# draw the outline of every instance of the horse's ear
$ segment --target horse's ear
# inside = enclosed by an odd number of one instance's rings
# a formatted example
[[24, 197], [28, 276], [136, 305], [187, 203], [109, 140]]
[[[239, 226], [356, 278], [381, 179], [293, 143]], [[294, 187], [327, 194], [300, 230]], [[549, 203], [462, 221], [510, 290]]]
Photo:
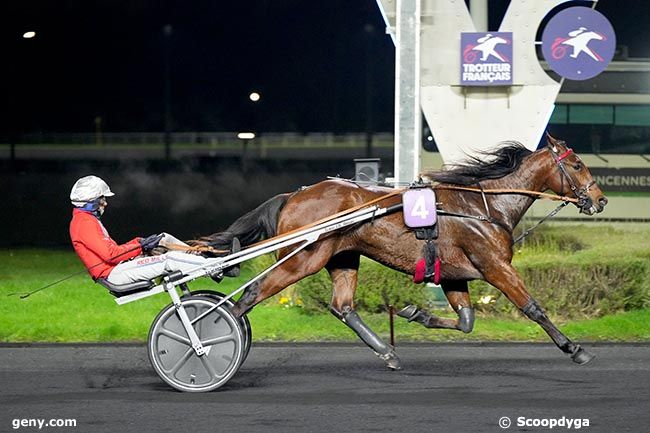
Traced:
[[549, 145], [554, 145], [558, 142], [557, 141], [553, 136], [552, 137], [548, 131], [545, 132], [547, 140], [547, 141]]
[[557, 146], [559, 142], [559, 141], [552, 136], [547, 131], [546, 133], [547, 141], [547, 145], [552, 148], [554, 152], [557, 152]]

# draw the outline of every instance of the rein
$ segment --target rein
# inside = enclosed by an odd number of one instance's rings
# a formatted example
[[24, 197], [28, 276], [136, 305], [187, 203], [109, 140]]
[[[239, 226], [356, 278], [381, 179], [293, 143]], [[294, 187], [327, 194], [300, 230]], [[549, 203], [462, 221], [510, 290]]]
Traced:
[[552, 200], [567, 202], [578, 203], [579, 199], [565, 196], [561, 196], [535, 191], [520, 189], [491, 189], [475, 188], [447, 185], [435, 185], [433, 189], [442, 189], [466, 191], [489, 194], [511, 194], [532, 195]]
[[[510, 232], [510, 228], [506, 227], [502, 222], [494, 218], [490, 215], [489, 208], [486, 198], [486, 194], [512, 194], [531, 195], [542, 198], [558, 201], [563, 201], [560, 205], [543, 218], [535, 225], [527, 229], [513, 241], [513, 245], [519, 242], [532, 233], [536, 228], [547, 220], [553, 217], [564, 207], [570, 203], [580, 203], [581, 199], [529, 190], [519, 189], [484, 189], [478, 182], [478, 188], [465, 187], [450, 185], [437, 185], [432, 188], [437, 189], [456, 190], [481, 193], [487, 216], [483, 215], [472, 215], [442, 211], [438, 211], [439, 214], [474, 219], [487, 222], [497, 225]], [[559, 162], [571, 153], [567, 151], [556, 160], [559, 166], [563, 168]], [[577, 188], [571, 188], [575, 194]], [[568, 178], [568, 173], [564, 173]], [[579, 197], [579, 193], [575, 195]]]
[[[344, 210], [332, 215], [325, 217], [313, 222], [281, 234], [283, 236], [289, 235], [302, 230], [307, 229], [334, 219], [354, 212], [368, 206], [379, 202], [389, 198], [404, 193], [404, 188], [398, 189], [369, 201], [353, 207]], [[262, 245], [273, 240], [270, 238], [256, 243], [249, 246], [250, 247]]]
[[221, 254], [231, 252], [228, 250], [219, 250], [207, 245], [186, 246], [178, 244], [166, 244], [163, 248], [174, 251], [180, 251], [192, 254], [208, 253]]
[[[578, 199], [535, 191], [519, 189], [484, 189], [479, 183], [479, 188], [474, 188], [446, 185], [436, 185], [432, 189], [443, 189], [458, 190], [481, 193], [483, 197], [484, 204], [486, 208], [487, 216], [481, 215], [471, 215], [459, 213], [447, 212], [439, 209], [438, 214], [458, 217], [469, 218], [487, 222], [498, 225], [507, 230], [511, 230], [498, 220], [494, 218], [490, 215], [488, 206], [485, 198], [485, 194], [517, 194], [532, 195], [553, 200], [559, 200], [563, 202], [559, 207], [544, 218], [534, 227], [527, 230], [525, 235], [517, 239], [516, 242], [526, 236], [542, 222], [556, 214], [559, 210], [570, 202], [577, 203]], [[405, 191], [405, 188], [400, 188], [389, 193], [358, 205], [347, 209], [284, 233], [282, 235], [288, 235], [315, 226], [356, 211], [368, 206], [401, 194]], [[250, 245], [250, 247], [262, 245], [271, 240], [270, 238]], [[191, 247], [192, 248], [212, 248], [205, 246]]]

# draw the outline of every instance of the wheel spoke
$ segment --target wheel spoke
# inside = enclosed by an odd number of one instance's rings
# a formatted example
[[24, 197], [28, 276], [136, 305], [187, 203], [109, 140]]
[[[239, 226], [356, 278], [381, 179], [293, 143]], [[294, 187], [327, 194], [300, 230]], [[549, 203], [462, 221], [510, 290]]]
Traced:
[[194, 349], [190, 347], [186, 351], [173, 366], [169, 369], [165, 371], [165, 374], [168, 375], [173, 376], [179, 370], [192, 355], [194, 351]]
[[212, 338], [202, 341], [200, 342], [204, 345], [202, 346], [208, 346], [220, 344], [225, 342], [236, 341], [236, 336], [235, 332], [231, 332], [231, 333], [226, 335]]
[[186, 337], [169, 330], [164, 328], [160, 328], [160, 334], [164, 335], [172, 339], [187, 345], [191, 347], [191, 343], [189, 339], [189, 338]]
[[207, 371], [212, 379], [211, 382], [221, 377], [214, 371], [214, 370], [212, 366], [205, 355], [199, 357], [204, 367]]

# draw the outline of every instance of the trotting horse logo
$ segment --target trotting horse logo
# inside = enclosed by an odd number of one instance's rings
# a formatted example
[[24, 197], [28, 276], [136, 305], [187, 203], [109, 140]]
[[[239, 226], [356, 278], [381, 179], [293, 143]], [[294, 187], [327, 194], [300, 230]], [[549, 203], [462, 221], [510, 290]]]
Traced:
[[553, 17], [549, 22], [543, 33], [542, 42], [542, 49], [545, 58], [552, 69], [563, 77], [575, 80], [584, 80], [594, 77], [603, 71], [612, 59], [616, 46], [614, 30], [608, 20], [600, 13], [590, 8], [582, 7], [572, 7], [564, 10]]
[[569, 32], [568, 38], [557, 37], [552, 46], [552, 55], [554, 59], [561, 59], [567, 54], [567, 48], [572, 47], [573, 49], [570, 57], [575, 59], [582, 53], [586, 54], [594, 60], [600, 62], [604, 60], [599, 54], [589, 47], [589, 42], [593, 40], [606, 40], [606, 36], [593, 31], [589, 31], [584, 27], [580, 27], [579, 29]]
[[512, 84], [512, 32], [496, 32], [494, 33], [461, 33], [461, 85], [507, 85]]

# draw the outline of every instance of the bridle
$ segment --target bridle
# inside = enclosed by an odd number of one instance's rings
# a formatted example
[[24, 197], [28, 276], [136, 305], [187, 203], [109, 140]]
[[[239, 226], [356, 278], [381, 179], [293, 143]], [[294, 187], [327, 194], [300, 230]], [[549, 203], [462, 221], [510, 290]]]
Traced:
[[[593, 179], [584, 186], [580, 188], [569, 174], [563, 161], [563, 160], [575, 152], [569, 147], [565, 152], [559, 155], [556, 146], [550, 144], [547, 146], [552, 157], [562, 174], [562, 179], [561, 190], [564, 190], [564, 180], [568, 183], [573, 193], [578, 200], [577, 205], [581, 208], [585, 208], [592, 205], [591, 200], [586, 194], [595, 183]], [[559, 143], [563, 144], [565, 143], [561, 142]]]
[[[500, 225], [496, 220], [489, 215], [489, 211], [485, 197], [485, 193], [492, 193], [505, 194], [510, 193], [531, 195], [558, 200], [562, 200], [561, 204], [547, 215], [541, 219], [533, 226], [525, 230], [512, 242], [515, 244], [521, 241], [540, 225], [547, 220], [553, 217], [564, 207], [573, 201], [579, 208], [584, 210], [594, 205], [592, 201], [586, 193], [596, 183], [593, 179], [584, 186], [580, 188], [569, 174], [563, 160], [575, 152], [570, 148], [560, 155], [556, 146], [549, 144], [547, 147], [554, 161], [562, 174], [560, 190], [559, 194], [563, 194], [565, 180], [568, 183], [572, 192], [575, 197], [557, 196], [534, 191], [510, 189], [500, 190], [484, 190], [479, 183], [479, 188], [471, 188], [454, 185], [438, 185], [433, 189], [449, 189], [476, 192], [482, 194], [486, 208], [486, 216], [479, 216], [469, 215], [439, 211], [439, 214], [470, 218], [486, 221]], [[564, 144], [564, 142], [558, 142]]]

